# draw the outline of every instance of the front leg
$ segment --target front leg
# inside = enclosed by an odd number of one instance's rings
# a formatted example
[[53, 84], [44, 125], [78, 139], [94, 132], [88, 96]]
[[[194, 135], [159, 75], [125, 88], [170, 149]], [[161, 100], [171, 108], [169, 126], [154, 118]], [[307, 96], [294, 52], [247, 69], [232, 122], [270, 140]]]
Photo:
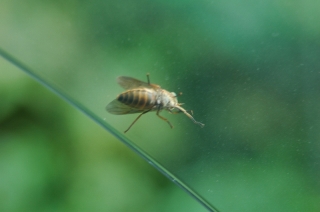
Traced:
[[157, 111], [157, 113], [156, 113], [158, 117], [165, 121], [169, 124], [172, 129], [173, 127], [173, 125], [168, 121], [169, 120], [163, 117], [159, 114], [161, 110], [161, 106], [159, 104]]
[[[182, 112], [181, 110], [174, 111], [174, 109], [166, 109], [172, 114], [178, 114]], [[187, 110], [187, 112], [191, 113], [193, 116], [193, 110]]]

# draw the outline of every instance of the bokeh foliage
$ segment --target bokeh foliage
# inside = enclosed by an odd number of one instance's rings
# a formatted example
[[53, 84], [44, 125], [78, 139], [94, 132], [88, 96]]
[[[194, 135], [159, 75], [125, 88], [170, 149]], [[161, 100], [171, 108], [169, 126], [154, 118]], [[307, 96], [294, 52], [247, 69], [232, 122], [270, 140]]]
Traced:
[[[154, 115], [148, 114], [134, 126], [128, 137], [211, 203], [222, 211], [320, 211], [319, 161], [320, 145], [320, 99], [319, 95], [320, 85], [320, 29], [318, 14], [320, 3], [314, 0], [295, 2], [285, 0], [271, 1], [151, 1], [140, 0], [136, 1], [34, 1], [5, 1], [0, 9], [0, 37], [1, 47], [12, 54], [32, 69], [77, 100], [122, 132], [136, 116], [116, 117], [105, 113], [104, 106], [122, 90], [115, 83], [115, 76], [128, 75], [145, 81], [145, 73], [150, 72], [152, 81], [171, 91], [185, 93], [179, 99], [187, 109], [193, 109], [195, 118], [207, 125], [202, 130], [182, 115], [176, 116], [164, 113], [176, 127], [171, 130]], [[2, 206], [4, 210], [19, 210], [21, 206], [35, 209], [52, 208], [58, 210], [104, 210], [117, 211], [168, 210], [195, 211], [187, 202], [180, 199], [166, 181], [95, 125], [61, 102], [26, 79], [5, 71], [9, 66], [3, 61], [0, 68], [4, 71], [1, 80], [1, 145], [1, 176]]]
[[[1, 70], [0, 89], [1, 104], [0, 143], [0, 211], [7, 211], [186, 211], [190, 210], [205, 211], [196, 201], [191, 201], [191, 197], [173, 184], [137, 155], [99, 127], [92, 121], [69, 105], [54, 94], [37, 83], [11, 64], [1, 58], [0, 63]], [[178, 203], [182, 201], [188, 203], [184, 205]]]

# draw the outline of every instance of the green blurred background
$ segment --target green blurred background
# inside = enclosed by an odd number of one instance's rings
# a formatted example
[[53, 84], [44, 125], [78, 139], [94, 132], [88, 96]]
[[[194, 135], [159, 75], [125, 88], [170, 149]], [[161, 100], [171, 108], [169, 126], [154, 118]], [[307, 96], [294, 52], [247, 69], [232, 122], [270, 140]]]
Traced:
[[[146, 81], [146, 73], [150, 73], [151, 81], [170, 91], [185, 93], [179, 99], [186, 109], [193, 109], [195, 119], [207, 125], [202, 129], [183, 115], [173, 115], [163, 112], [176, 128], [171, 129], [154, 114], [144, 115], [125, 136], [132, 141], [221, 211], [320, 211], [320, 95], [320, 27], [319, 20], [320, 2], [313, 0], [292, 2], [287, 0], [267, 1], [178, 1], [148, 1], [140, 0], [98, 1], [16, 1], [0, 2], [0, 47], [12, 55], [39, 75], [120, 132], [124, 131], [137, 115], [115, 116], [107, 113], [104, 108], [122, 90], [115, 82], [117, 76], [126, 75]], [[203, 207], [102, 128], [8, 62], [0, 58], [0, 211], [206, 211]]]

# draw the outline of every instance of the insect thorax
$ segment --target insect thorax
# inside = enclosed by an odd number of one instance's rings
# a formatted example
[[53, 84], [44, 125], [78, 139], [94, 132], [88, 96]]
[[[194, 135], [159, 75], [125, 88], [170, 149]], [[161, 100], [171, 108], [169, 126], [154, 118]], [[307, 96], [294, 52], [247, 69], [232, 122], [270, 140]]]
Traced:
[[161, 105], [162, 108], [167, 109], [172, 109], [178, 104], [177, 99], [175, 94], [170, 92], [163, 89], [161, 90], [161, 94], [158, 96], [157, 103]]

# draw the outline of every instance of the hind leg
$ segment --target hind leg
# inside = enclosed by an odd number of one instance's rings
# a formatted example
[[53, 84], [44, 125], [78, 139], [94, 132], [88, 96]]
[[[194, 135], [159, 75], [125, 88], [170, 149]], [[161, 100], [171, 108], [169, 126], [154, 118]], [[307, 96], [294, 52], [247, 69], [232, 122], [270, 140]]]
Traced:
[[124, 131], [125, 134], [128, 130], [129, 132], [129, 130], [140, 117], [150, 111], [150, 110], [146, 111], [145, 111], [138, 116], [132, 123], [128, 128], [128, 129]]

